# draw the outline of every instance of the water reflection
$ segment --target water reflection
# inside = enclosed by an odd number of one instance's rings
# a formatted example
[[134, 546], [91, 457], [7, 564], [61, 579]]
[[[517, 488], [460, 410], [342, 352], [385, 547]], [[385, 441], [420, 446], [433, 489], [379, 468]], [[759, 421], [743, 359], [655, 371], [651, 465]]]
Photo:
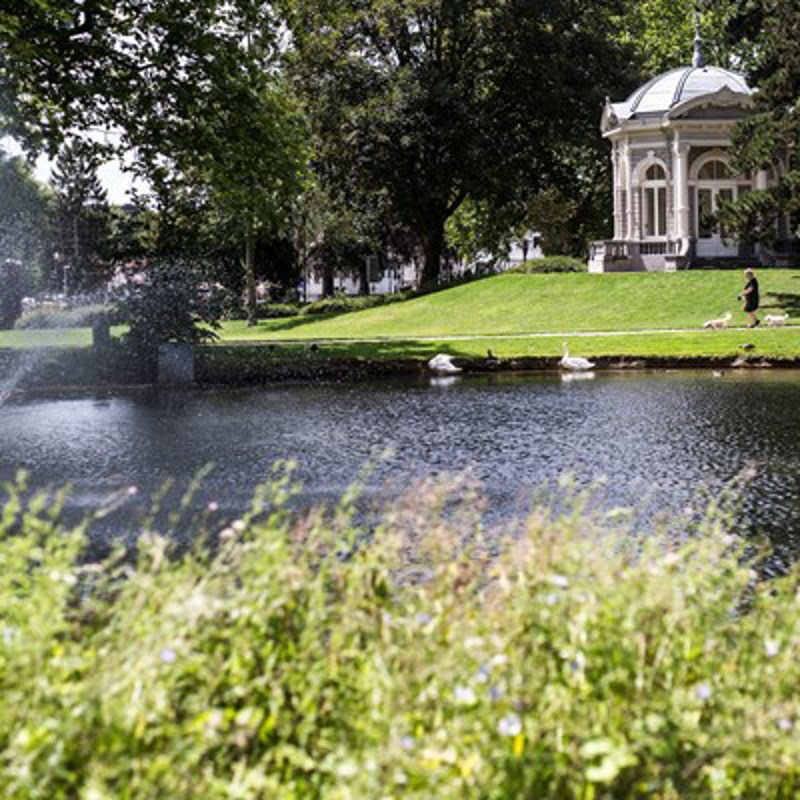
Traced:
[[395, 456], [377, 464], [365, 490], [369, 500], [406, 491], [416, 478], [470, 470], [486, 488], [494, 521], [525, 513], [536, 490], [571, 472], [582, 487], [606, 475], [605, 503], [610, 507], [637, 505], [651, 514], [663, 509], [683, 510], [702, 486], [717, 487], [751, 466], [756, 472], [746, 492], [739, 522], [753, 530], [766, 530], [776, 542], [792, 545], [800, 539], [800, 375], [775, 370], [710, 373], [627, 373], [559, 376], [456, 376], [347, 385], [277, 387], [266, 389], [155, 392], [103, 399], [29, 400], [0, 406], [0, 478], [9, 478], [19, 465], [29, 469], [36, 484], [73, 482], [72, 508], [92, 509], [108, 496], [135, 484], [141, 491], [125, 508], [138, 505], [168, 477], [184, 484], [206, 463], [216, 465], [195, 502], [199, 509], [218, 502], [221, 514], [237, 514], [246, 506], [253, 486], [268, 477], [275, 459], [295, 459], [304, 491], [299, 503], [335, 500], [373, 456], [390, 448]]

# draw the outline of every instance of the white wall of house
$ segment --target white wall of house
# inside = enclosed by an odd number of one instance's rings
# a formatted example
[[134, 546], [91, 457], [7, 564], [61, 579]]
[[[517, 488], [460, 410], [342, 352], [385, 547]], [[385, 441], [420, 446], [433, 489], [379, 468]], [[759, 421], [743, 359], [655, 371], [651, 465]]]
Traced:
[[[369, 256], [368, 271], [370, 277], [369, 294], [383, 294], [394, 293], [414, 288], [418, 285], [420, 267], [415, 262], [395, 263], [381, 272], [378, 267], [378, 256]], [[500, 272], [526, 261], [543, 257], [541, 246], [541, 234], [532, 230], [523, 239], [513, 242], [508, 252], [496, 265]], [[305, 297], [309, 302], [322, 298], [323, 288], [321, 276], [310, 273], [307, 279], [307, 288], [301, 283], [299, 290], [301, 298]], [[356, 295], [360, 293], [360, 282], [357, 277], [348, 275], [336, 275], [334, 281], [335, 291], [348, 295]], [[476, 264], [459, 264], [453, 266], [452, 275], [458, 277], [475, 268]], [[487, 254], [485, 259], [478, 259], [479, 262], [489, 262], [492, 258]]]

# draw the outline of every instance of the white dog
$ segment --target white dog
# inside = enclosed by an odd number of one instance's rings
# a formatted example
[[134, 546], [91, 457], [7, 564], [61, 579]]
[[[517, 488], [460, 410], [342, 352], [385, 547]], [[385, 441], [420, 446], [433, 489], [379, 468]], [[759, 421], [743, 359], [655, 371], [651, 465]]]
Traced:
[[726, 312], [722, 317], [715, 319], [708, 320], [703, 324], [703, 328], [718, 330], [725, 329], [728, 327], [729, 323], [732, 318], [732, 314], [730, 312]]
[[785, 326], [788, 320], [789, 315], [788, 313], [781, 315], [766, 315], [765, 318], [768, 327], [781, 327]]

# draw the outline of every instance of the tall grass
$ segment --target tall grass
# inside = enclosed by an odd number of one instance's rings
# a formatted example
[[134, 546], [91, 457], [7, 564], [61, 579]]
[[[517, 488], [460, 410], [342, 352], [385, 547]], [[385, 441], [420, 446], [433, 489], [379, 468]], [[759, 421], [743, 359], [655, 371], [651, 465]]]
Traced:
[[427, 483], [385, 510], [376, 529], [360, 530], [348, 497], [331, 512], [316, 511], [298, 520], [283, 511], [291, 484], [283, 478], [260, 490], [249, 513], [227, 525], [213, 524], [212, 510], [196, 521], [202, 544], [181, 556], [153, 532], [141, 536], [135, 560], [118, 553], [100, 565], [82, 561], [86, 531], [61, 526], [58, 504], [27, 493], [21, 484], [6, 486], [0, 521], [0, 793], [7, 798], [672, 798], [795, 797], [800, 787], [798, 573], [764, 584], [755, 581], [751, 559], [716, 514], [686, 526], [674, 521], [646, 537], [634, 536], [616, 516], [592, 512], [580, 497], [569, 507], [540, 504], [514, 536], [486, 535], [479, 526], [480, 495], [469, 483]]

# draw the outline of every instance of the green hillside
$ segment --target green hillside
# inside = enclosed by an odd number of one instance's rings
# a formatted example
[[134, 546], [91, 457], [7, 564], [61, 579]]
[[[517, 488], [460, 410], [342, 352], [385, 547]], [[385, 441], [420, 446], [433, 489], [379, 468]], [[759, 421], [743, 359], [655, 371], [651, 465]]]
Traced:
[[[741, 273], [729, 271], [701, 271], [670, 274], [565, 274], [541, 275], [503, 274], [404, 302], [324, 319], [305, 317], [267, 321], [250, 330], [240, 321], [226, 324], [223, 338], [230, 341], [259, 339], [396, 338], [509, 335], [538, 332], [599, 331], [637, 331], [657, 329], [698, 329], [704, 321], [728, 311], [734, 313], [733, 325], [744, 325], [745, 317], [736, 298], [744, 283]], [[763, 270], [760, 274], [764, 313], [779, 313], [783, 308], [800, 319], [800, 270]]]

